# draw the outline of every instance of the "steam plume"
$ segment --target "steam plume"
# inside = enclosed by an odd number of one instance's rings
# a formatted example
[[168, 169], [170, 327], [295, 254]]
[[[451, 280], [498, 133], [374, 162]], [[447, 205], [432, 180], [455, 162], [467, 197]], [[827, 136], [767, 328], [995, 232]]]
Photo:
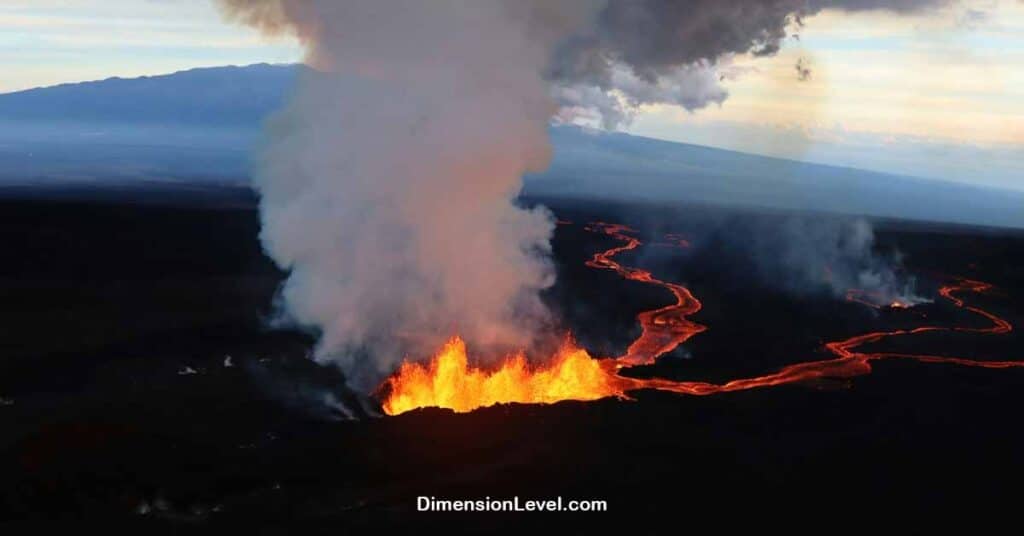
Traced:
[[357, 385], [370, 386], [410, 351], [433, 347], [454, 331], [478, 347], [526, 346], [549, 318], [537, 295], [553, 278], [547, 259], [552, 223], [548, 213], [514, 206], [523, 173], [544, 169], [550, 156], [546, 128], [559, 105], [594, 111], [608, 127], [626, 121], [634, 108], [652, 102], [672, 102], [693, 110], [726, 99], [720, 72], [731, 53], [773, 54], [786, 36], [786, 25], [825, 7], [914, 9], [941, 1], [819, 0], [710, 0], [673, 1], [537, 0], [220, 0], [227, 17], [270, 33], [293, 33], [306, 47], [307, 63], [316, 69], [301, 82], [289, 105], [273, 119], [255, 183], [261, 194], [262, 238], [266, 251], [291, 274], [281, 294], [285, 308], [294, 321], [320, 330], [317, 358], [338, 362]]
[[563, 15], [555, 8], [499, 1], [295, 1], [230, 3], [230, 14], [264, 29], [293, 31], [307, 44], [308, 62], [318, 70], [302, 81], [288, 106], [274, 119], [256, 182], [261, 195], [262, 239], [267, 252], [291, 273], [281, 294], [287, 311], [297, 322], [321, 329], [317, 358], [338, 362], [357, 384], [370, 386], [409, 352], [419, 354], [456, 332], [478, 348], [525, 347], [548, 319], [537, 293], [554, 281], [547, 257], [553, 224], [547, 211], [518, 209], [512, 202], [520, 190], [522, 173], [544, 169], [550, 158], [546, 127], [555, 110], [542, 74]]
[[857, 289], [873, 297], [879, 304], [900, 303], [912, 305], [929, 301], [916, 294], [916, 280], [902, 270], [902, 258], [898, 251], [888, 254], [876, 251], [875, 236], [871, 224], [863, 218], [852, 219], [840, 217], [791, 217], [767, 231], [751, 231], [755, 244], [754, 259], [763, 275], [794, 292], [813, 291], [823, 284], [835, 297], [843, 297], [850, 289]]

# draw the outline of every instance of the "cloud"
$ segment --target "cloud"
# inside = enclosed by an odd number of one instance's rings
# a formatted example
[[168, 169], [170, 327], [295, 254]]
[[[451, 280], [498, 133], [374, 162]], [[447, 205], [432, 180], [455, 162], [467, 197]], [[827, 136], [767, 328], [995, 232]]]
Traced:
[[[588, 97], [584, 100], [563, 102], [568, 106], [597, 108], [604, 118], [603, 124], [610, 127], [629, 122], [638, 106], [649, 104], [677, 104], [691, 111], [724, 101], [728, 94], [719, 84], [726, 75], [717, 71], [734, 55], [770, 56], [776, 54], [789, 34], [786, 29], [802, 27], [804, 18], [827, 8], [854, 11], [883, 9], [904, 14], [919, 12], [949, 4], [946, 0], [751, 0], [639, 0], [627, 2], [608, 2], [597, 13], [592, 25], [566, 39], [558, 48], [549, 68], [548, 77], [560, 85], [576, 89], [571, 94]], [[617, 98], [598, 98], [597, 90]]]

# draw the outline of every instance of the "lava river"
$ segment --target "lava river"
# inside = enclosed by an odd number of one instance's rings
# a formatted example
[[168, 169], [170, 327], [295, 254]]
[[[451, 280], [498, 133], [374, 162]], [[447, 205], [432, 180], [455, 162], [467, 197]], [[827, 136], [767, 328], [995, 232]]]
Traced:
[[[427, 363], [405, 362], [381, 387], [384, 412], [394, 415], [422, 407], [442, 407], [464, 412], [498, 403], [551, 403], [563, 400], [592, 400], [614, 396], [627, 399], [629, 390], [653, 389], [693, 395], [705, 395], [779, 385], [821, 378], [846, 378], [870, 373], [873, 360], [899, 358], [931, 363], [944, 363], [987, 368], [1024, 367], [1024, 361], [982, 361], [956, 357], [884, 352], [860, 352], [857, 348], [885, 339], [938, 331], [1002, 334], [1013, 330], [1010, 323], [994, 314], [963, 302], [960, 293], [984, 293], [993, 287], [987, 283], [964, 278], [941, 288], [938, 294], [955, 306], [987, 319], [992, 325], [984, 327], [921, 326], [912, 329], [872, 332], [825, 344], [825, 349], [835, 357], [830, 359], [793, 364], [767, 375], [733, 380], [721, 384], [693, 381], [679, 381], [657, 378], [631, 378], [618, 373], [625, 368], [651, 363], [707, 328], [687, 318], [701, 310], [701, 303], [683, 286], [657, 279], [648, 271], [624, 266], [613, 260], [616, 255], [640, 247], [642, 243], [626, 225], [595, 223], [585, 229], [617, 238], [623, 244], [596, 254], [585, 263], [590, 267], [611, 270], [627, 279], [666, 288], [674, 297], [675, 303], [638, 314], [641, 334], [622, 355], [614, 358], [595, 359], [568, 339], [557, 353], [539, 366], [531, 366], [524, 355], [508, 356], [496, 367], [483, 369], [470, 366], [465, 343], [455, 336]], [[689, 243], [675, 235], [669, 235], [670, 245], [687, 248]], [[847, 300], [865, 303], [856, 292], [850, 292]]]

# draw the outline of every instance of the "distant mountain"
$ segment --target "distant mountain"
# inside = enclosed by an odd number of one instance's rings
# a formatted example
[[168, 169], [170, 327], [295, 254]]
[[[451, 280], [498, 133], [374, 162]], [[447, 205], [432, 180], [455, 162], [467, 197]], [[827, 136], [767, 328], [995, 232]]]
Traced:
[[[247, 183], [252, 148], [259, 138], [261, 121], [282, 105], [298, 77], [313, 72], [299, 65], [260, 65], [195, 69], [167, 75], [69, 84], [0, 95], [0, 181], [5, 184], [121, 182], [133, 184], [150, 181]], [[1024, 227], [1024, 193], [911, 177], [800, 162], [568, 126], [551, 128], [555, 157], [549, 171], [526, 178], [524, 193], [535, 196], [683, 202], [810, 210], [874, 216], [1015, 227]]]
[[262, 120], [284, 103], [297, 78], [308, 69], [304, 66], [259, 64], [243, 67], [198, 68], [166, 75], [128, 79], [114, 78], [0, 94], [0, 163], [0, 185], [17, 186], [19, 190], [45, 180], [51, 186], [56, 183], [93, 184], [100, 182], [121, 184], [203, 182], [247, 184], [251, 152], [260, 134]]
[[545, 173], [526, 179], [526, 190], [530, 195], [671, 202], [676, 201], [818, 211], [881, 217], [1015, 227], [1024, 227], [1024, 193], [939, 180], [880, 173], [850, 168], [815, 164], [615, 133], [602, 132], [572, 127], [561, 127], [550, 130], [555, 151], [551, 167]]
[[15, 121], [39, 121], [172, 124], [181, 125], [254, 126], [259, 124], [269, 111], [278, 108], [303, 68], [293, 65], [258, 64], [245, 67], [198, 68], [166, 75], [127, 79], [117, 78], [34, 89], [0, 95], [0, 120]]

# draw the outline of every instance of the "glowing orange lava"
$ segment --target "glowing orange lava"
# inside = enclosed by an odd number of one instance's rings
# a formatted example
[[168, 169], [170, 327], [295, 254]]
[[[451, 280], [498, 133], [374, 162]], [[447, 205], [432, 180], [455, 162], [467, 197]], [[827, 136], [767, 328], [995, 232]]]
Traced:
[[[622, 252], [635, 249], [643, 243], [639, 240], [624, 233], [635, 231], [625, 225], [597, 223], [587, 228], [622, 240], [626, 244], [596, 254], [585, 264], [589, 267], [612, 270], [626, 279], [660, 286], [672, 292], [675, 298], [675, 303], [658, 309], [642, 312], [637, 316], [643, 332], [628, 348], [626, 353], [616, 359], [621, 366], [628, 366], [653, 364], [658, 357], [673, 350], [696, 334], [706, 330], [705, 326], [690, 321], [685, 317], [695, 314], [703, 307], [686, 287], [654, 278], [649, 271], [625, 267], [613, 260], [612, 257]], [[675, 237], [674, 243], [687, 248], [690, 244], [674, 235], [670, 235]]]
[[[612, 270], [627, 279], [660, 286], [673, 293], [676, 303], [637, 315], [643, 331], [622, 356], [612, 359], [595, 359], [569, 341], [543, 366], [531, 367], [523, 355], [514, 355], [503, 360], [498, 368], [487, 371], [469, 366], [464, 342], [455, 336], [427, 365], [407, 362], [385, 382], [384, 412], [394, 415], [417, 408], [435, 406], [464, 412], [498, 403], [551, 403], [563, 400], [592, 400], [614, 396], [625, 398], [630, 390], [653, 389], [693, 395], [705, 395], [779, 385], [821, 378], [846, 378], [870, 373], [871, 361], [890, 358], [912, 359], [928, 363], [942, 363], [988, 368], [1024, 367], [1024, 361], [983, 361], [957, 357], [881, 352], [868, 353], [855, 351], [861, 346], [888, 338], [938, 331], [1003, 334], [1013, 330], [1009, 322], [987, 311], [968, 305], [954, 294], [965, 292], [983, 293], [993, 288], [988, 283], [965, 279], [941, 288], [938, 293], [957, 307], [986, 318], [992, 325], [987, 327], [959, 327], [925, 326], [904, 330], [872, 332], [825, 344], [825, 349], [836, 357], [832, 359], [793, 364], [766, 375], [734, 380], [720, 384], [652, 378], [629, 378], [618, 373], [625, 368], [651, 363], [706, 328], [685, 318], [701, 310], [701, 304], [685, 287], [654, 278], [648, 271], [623, 266], [611, 259], [617, 254], [638, 248], [642, 242], [627, 234], [634, 230], [622, 225], [598, 223], [586, 228], [622, 240], [624, 244], [596, 254], [586, 264], [591, 267]], [[877, 304], [864, 298], [863, 292], [855, 289], [847, 293], [846, 299], [878, 308]], [[672, 243], [685, 247], [689, 244], [676, 236]], [[907, 307], [898, 301], [889, 307]]]
[[911, 359], [928, 363], [944, 363], [994, 369], [1024, 367], [1024, 361], [985, 361], [954, 357], [884, 352], [869, 353], [855, 352], [855, 348], [887, 338], [939, 331], [954, 331], [993, 334], [1003, 334], [1012, 330], [1011, 324], [993, 314], [971, 306], [965, 306], [961, 298], [954, 297], [954, 293], [966, 291], [981, 293], [991, 289], [991, 284], [962, 278], [958, 283], [942, 287], [938, 293], [956, 306], [980, 315], [991, 321], [993, 326], [979, 328], [961, 327], [924, 326], [906, 330], [872, 332], [825, 344], [825, 349], [837, 357], [833, 359], [795, 364], [783, 368], [777, 372], [758, 377], [735, 380], [722, 384], [714, 384], [703, 382], [679, 382], [657, 379], [637, 380], [634, 388], [649, 388], [695, 395], [704, 395], [778, 385], [820, 378], [847, 378], [871, 373], [870, 361], [891, 358]]
[[530, 367], [524, 355], [517, 355], [506, 358], [496, 370], [486, 371], [469, 366], [465, 342], [454, 336], [427, 365], [406, 362], [386, 383], [390, 394], [383, 404], [384, 412], [393, 415], [421, 407], [436, 406], [464, 412], [480, 407], [509, 402], [532, 403], [551, 403], [563, 400], [589, 400], [624, 395], [619, 380], [614, 374], [611, 360], [595, 360], [585, 351], [568, 342], [542, 367]]

